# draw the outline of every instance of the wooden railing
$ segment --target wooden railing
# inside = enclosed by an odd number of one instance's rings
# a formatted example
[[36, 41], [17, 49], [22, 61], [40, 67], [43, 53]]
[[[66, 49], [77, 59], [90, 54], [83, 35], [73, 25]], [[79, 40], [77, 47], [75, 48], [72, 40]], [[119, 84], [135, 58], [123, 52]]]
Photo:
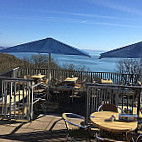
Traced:
[[142, 118], [142, 115], [140, 111], [141, 110], [140, 106], [141, 96], [142, 87], [140, 86], [133, 86], [115, 85], [114, 85], [96, 84], [88, 84], [87, 87], [87, 96], [86, 113], [86, 118], [89, 119], [90, 114], [93, 112], [97, 111], [100, 105], [105, 104], [114, 104], [118, 106], [123, 109], [126, 113], [135, 114]]

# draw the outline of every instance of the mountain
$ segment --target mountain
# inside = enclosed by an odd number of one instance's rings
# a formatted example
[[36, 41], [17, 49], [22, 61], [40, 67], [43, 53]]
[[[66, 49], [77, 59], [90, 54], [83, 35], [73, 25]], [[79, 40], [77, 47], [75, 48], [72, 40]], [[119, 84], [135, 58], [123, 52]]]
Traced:
[[4, 49], [5, 47], [0, 46], [0, 50]]

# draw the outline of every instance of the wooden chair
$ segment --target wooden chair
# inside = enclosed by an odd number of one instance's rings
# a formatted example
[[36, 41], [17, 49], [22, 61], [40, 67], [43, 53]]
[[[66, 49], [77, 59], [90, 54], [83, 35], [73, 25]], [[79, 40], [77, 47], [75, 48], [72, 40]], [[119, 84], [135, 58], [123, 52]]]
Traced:
[[[72, 113], [64, 113], [63, 112], [62, 117], [64, 121], [68, 132], [67, 137], [67, 141], [70, 136], [70, 141], [73, 141], [78, 139], [82, 139], [91, 140], [93, 137], [94, 139], [94, 134], [89, 127], [81, 124], [81, 123], [85, 121], [85, 118], [82, 116]], [[77, 123], [78, 121], [73, 118], [79, 119], [80, 121], [81, 122]], [[85, 124], [84, 122], [83, 124]]]
[[102, 110], [103, 111], [109, 111], [118, 112], [118, 109], [120, 109], [122, 114], [123, 113], [125, 112], [119, 107], [113, 104], [104, 104], [99, 106], [98, 111]]

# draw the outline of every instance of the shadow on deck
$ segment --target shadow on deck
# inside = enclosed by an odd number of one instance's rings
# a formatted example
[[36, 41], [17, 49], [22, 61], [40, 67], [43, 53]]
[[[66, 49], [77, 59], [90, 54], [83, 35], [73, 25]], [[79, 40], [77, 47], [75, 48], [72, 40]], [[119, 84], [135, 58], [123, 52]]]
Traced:
[[[27, 142], [61, 142], [66, 141], [67, 130], [66, 129], [64, 122], [61, 118], [61, 115], [42, 115], [33, 121], [29, 122], [7, 121], [1, 120], [0, 123], [0, 141], [5, 142]], [[78, 141], [86, 141], [82, 139]], [[77, 121], [79, 120], [74, 120]]]

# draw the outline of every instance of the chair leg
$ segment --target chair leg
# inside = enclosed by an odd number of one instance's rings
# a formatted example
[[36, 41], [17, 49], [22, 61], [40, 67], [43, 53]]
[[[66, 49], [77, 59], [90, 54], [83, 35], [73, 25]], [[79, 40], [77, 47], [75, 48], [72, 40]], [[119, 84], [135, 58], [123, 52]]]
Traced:
[[45, 115], [46, 113], [46, 107], [42, 102], [40, 105], [42, 110], [44, 113]]
[[68, 135], [67, 133], [65, 142], [68, 142], [69, 137], [69, 133]]
[[72, 137], [71, 136], [69, 140], [69, 136], [67, 134], [66, 141], [65, 142], [71, 141], [69, 142], [75, 142], [75, 139]]
[[75, 139], [72, 137], [70, 141], [71, 142], [75, 142]]
[[74, 138], [69, 136], [69, 134], [67, 134], [66, 139], [66, 141], [65, 142], [71, 141], [69, 142], [75, 142], [75, 139]]

